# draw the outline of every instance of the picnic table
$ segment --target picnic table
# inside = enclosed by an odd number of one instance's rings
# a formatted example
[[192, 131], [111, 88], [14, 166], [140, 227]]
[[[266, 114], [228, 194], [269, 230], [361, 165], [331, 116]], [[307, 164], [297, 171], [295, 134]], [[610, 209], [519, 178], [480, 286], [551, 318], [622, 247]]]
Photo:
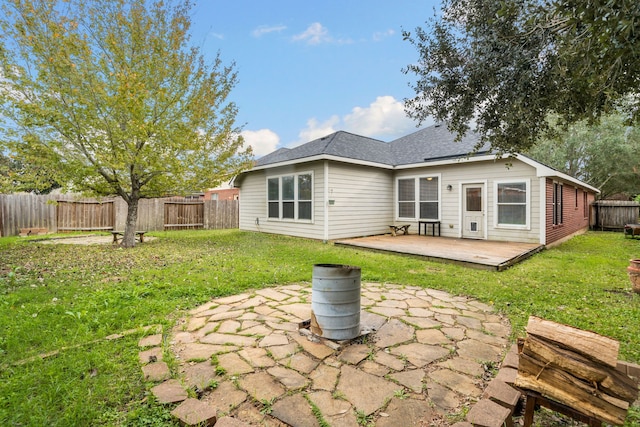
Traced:
[[[111, 231], [111, 232], [113, 236], [113, 244], [115, 244], [119, 243], [122, 239], [124, 235], [124, 231]], [[145, 242], [144, 241], [144, 235], [147, 231], [135, 231], [136, 240], [137, 240], [141, 243]]]

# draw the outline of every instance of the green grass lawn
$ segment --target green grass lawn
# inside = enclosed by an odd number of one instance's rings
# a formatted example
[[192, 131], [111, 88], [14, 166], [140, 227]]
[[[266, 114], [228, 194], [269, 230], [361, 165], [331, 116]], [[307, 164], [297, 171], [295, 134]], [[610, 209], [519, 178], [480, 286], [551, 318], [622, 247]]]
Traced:
[[[629, 258], [640, 257], [640, 240], [625, 239], [621, 233], [594, 232], [579, 236], [558, 247], [543, 252], [504, 272], [490, 272], [406, 257], [335, 246], [310, 240], [230, 230], [150, 233], [158, 239], [128, 250], [106, 245], [51, 245], [20, 238], [0, 238], [0, 426], [63, 426], [108, 425], [154, 426], [172, 425], [168, 409], [154, 403], [143, 380], [137, 356], [137, 342], [143, 332], [112, 341], [101, 340], [108, 335], [148, 325], [161, 324], [167, 332], [184, 311], [216, 297], [295, 282], [310, 282], [314, 263], [352, 264], [362, 267], [362, 280], [422, 286], [470, 296], [494, 305], [511, 319], [515, 336], [521, 336], [530, 314], [597, 332], [620, 341], [620, 359], [640, 363], [640, 296], [632, 293], [626, 270]], [[23, 362], [37, 355], [67, 348], [52, 357]]]

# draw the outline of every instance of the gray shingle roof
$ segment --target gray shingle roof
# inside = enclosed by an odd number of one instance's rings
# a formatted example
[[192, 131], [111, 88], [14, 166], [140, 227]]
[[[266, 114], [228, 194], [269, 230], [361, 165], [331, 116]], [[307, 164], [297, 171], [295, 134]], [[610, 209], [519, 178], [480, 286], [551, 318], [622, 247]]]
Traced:
[[[282, 148], [261, 158], [256, 162], [256, 166], [263, 166], [288, 161], [292, 161], [320, 155], [330, 155], [348, 159], [372, 162], [392, 166], [421, 163], [438, 159], [461, 157], [471, 154], [479, 138], [474, 134], [468, 134], [459, 142], [455, 142], [455, 135], [449, 132], [445, 126], [433, 125], [388, 143], [342, 131], [337, 132], [291, 149]], [[478, 153], [486, 153], [488, 148], [484, 147]]]
[[306, 158], [319, 155], [331, 155], [350, 159], [375, 162], [380, 163], [387, 164], [391, 156], [391, 153], [389, 144], [371, 138], [365, 137], [342, 131], [339, 131], [329, 135], [290, 149], [280, 149], [261, 158], [256, 162], [256, 166], [264, 166], [264, 165]]
[[[467, 133], [460, 142], [455, 141], [455, 134], [451, 133], [445, 125], [440, 125], [436, 124], [390, 142], [394, 161], [394, 166], [419, 163], [443, 159], [452, 158], [465, 157], [474, 152], [475, 145], [479, 142], [479, 136], [472, 132]], [[489, 146], [485, 145], [477, 151], [477, 154], [484, 154], [489, 152]]]

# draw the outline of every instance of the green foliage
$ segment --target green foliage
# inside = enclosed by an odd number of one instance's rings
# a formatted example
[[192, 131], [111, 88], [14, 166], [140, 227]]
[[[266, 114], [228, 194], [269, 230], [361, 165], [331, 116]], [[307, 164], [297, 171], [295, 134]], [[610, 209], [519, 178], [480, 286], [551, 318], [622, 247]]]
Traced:
[[5, 155], [0, 152], [0, 193], [23, 192], [32, 192], [36, 194], [47, 194], [53, 190], [61, 186], [51, 178], [46, 170], [35, 165], [28, 165], [19, 160]]
[[[243, 141], [235, 124], [237, 108], [228, 98], [237, 81], [234, 65], [225, 66], [219, 55], [209, 64], [196, 48], [189, 44], [191, 1], [170, 2], [137, 0], [69, 0], [62, 1], [9, 0], [3, 3], [0, 16], [0, 71], [2, 78], [0, 111], [6, 119], [5, 126], [0, 128], [0, 140], [4, 141], [10, 154], [31, 169], [37, 168], [44, 176], [75, 191], [99, 195], [119, 195], [130, 205], [127, 229], [133, 231], [137, 211], [133, 210], [140, 198], [187, 193], [215, 186], [249, 166], [251, 151], [242, 149]], [[133, 246], [133, 234], [125, 233], [124, 245]]]
[[[13, 238], [0, 238], [0, 425], [91, 425], [94, 419], [98, 425], [171, 425], [170, 408], [154, 402], [141, 375], [137, 345], [138, 335], [105, 342], [105, 336], [148, 325], [161, 324], [167, 332], [185, 312], [215, 298], [288, 283], [311, 283], [313, 264], [332, 263], [361, 266], [363, 281], [391, 283], [442, 290], [479, 299], [509, 316], [515, 336], [522, 336], [530, 314], [600, 333], [620, 341], [620, 359], [640, 363], [640, 296], [633, 293], [626, 271], [629, 259], [638, 257], [639, 241], [624, 238], [622, 233], [592, 232], [574, 238], [559, 246], [545, 251], [503, 272], [484, 271], [407, 257], [335, 246], [312, 240], [234, 230], [152, 232], [158, 239], [125, 251], [109, 245], [63, 245]], [[41, 359], [38, 355], [59, 350], [58, 356]]]
[[372, 425], [373, 423], [373, 414], [367, 415], [364, 411], [360, 410], [356, 410], [356, 421], [358, 425], [366, 427]]
[[571, 126], [567, 130], [559, 133], [556, 137], [540, 141], [526, 153], [533, 158], [596, 187], [600, 189], [602, 198], [615, 194], [624, 194], [630, 197], [640, 193], [640, 128], [624, 126], [624, 117], [619, 114], [603, 117], [600, 124], [596, 126], [592, 126], [583, 121]]
[[446, 121], [449, 128], [460, 135], [466, 132], [470, 123], [475, 121], [483, 142], [489, 142], [496, 151], [509, 153], [524, 151], [532, 146], [538, 137], [552, 130], [548, 117], [553, 114], [565, 125], [582, 120], [596, 121], [601, 114], [614, 111], [619, 101], [624, 101], [631, 121], [637, 122], [640, 118], [638, 91], [638, 79], [640, 75], [640, 34], [637, 30], [640, 17], [640, 7], [635, 0], [594, 1], [500, 0], [445, 0], [441, 11], [429, 21], [425, 29], [419, 27], [414, 32], [404, 31], [404, 36], [418, 51], [419, 59], [404, 69], [405, 73], [415, 75], [418, 81], [413, 85], [416, 95], [405, 104], [410, 116], [421, 121], [431, 116], [440, 121]]

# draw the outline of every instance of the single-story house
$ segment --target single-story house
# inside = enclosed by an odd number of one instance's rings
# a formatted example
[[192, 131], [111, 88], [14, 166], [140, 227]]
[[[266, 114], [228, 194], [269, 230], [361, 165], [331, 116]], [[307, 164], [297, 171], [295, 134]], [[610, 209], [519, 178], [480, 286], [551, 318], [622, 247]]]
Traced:
[[455, 136], [443, 125], [433, 125], [388, 143], [342, 131], [327, 136], [290, 149], [282, 148], [257, 160], [253, 168], [236, 177], [233, 184], [240, 188], [239, 229], [319, 239], [325, 241], [389, 233], [391, 225], [410, 225], [409, 232], [417, 233], [419, 229], [447, 237], [536, 243], [549, 246], [589, 229], [589, 206], [594, 200], [598, 189], [521, 154], [498, 157], [485, 147], [472, 151], [478, 140], [473, 134], [456, 143]]

